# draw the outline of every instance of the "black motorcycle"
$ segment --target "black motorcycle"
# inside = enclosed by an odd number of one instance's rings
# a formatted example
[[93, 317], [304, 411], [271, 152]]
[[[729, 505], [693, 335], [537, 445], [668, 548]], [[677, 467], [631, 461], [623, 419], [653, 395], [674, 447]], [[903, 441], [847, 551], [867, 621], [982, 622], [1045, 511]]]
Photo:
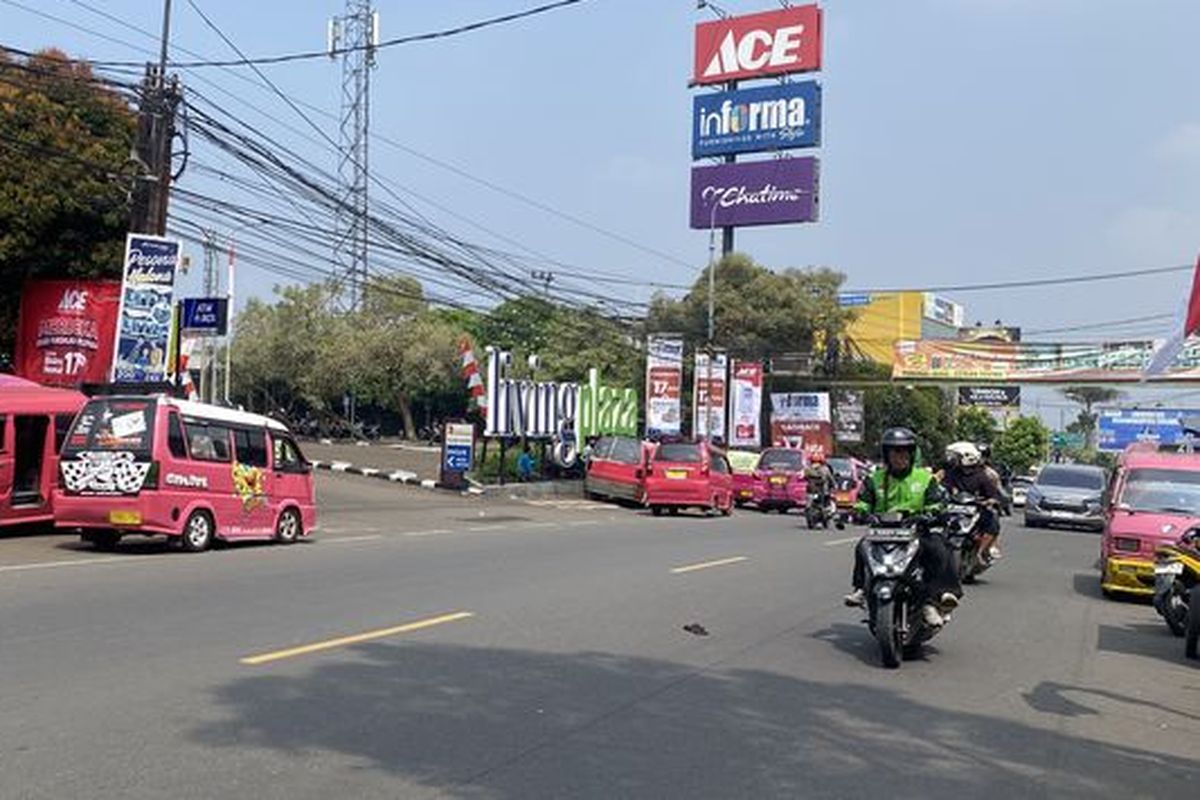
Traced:
[[983, 517], [984, 503], [971, 494], [960, 494], [953, 497], [943, 513], [940, 522], [955, 559], [960, 581], [965, 584], [974, 583], [977, 576], [981, 574], [991, 567], [992, 562], [983, 556], [981, 549], [982, 533], [980, 526]]
[[826, 493], [822, 494], [810, 489], [804, 512], [807, 528], [811, 530], [821, 527], [828, 529], [831, 523], [836, 523], [838, 529], [842, 529], [844, 525], [839, 515], [835, 500], [832, 495]]
[[897, 668], [905, 657], [915, 657], [923, 644], [933, 638], [942, 628], [926, 623], [923, 612], [927, 597], [925, 578], [919, 556], [924, 536], [942, 535], [931, 529], [931, 520], [926, 517], [901, 518], [897, 515], [889, 515], [881, 519], [870, 520], [872, 526], [864, 537], [867, 571], [865, 590], [869, 626], [879, 645], [884, 667]]

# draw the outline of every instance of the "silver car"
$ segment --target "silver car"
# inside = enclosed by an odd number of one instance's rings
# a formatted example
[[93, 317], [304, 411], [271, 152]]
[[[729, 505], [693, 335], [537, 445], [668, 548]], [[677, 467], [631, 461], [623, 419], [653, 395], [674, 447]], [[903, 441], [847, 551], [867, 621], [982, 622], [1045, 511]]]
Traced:
[[1045, 527], [1052, 524], [1083, 527], [1100, 532], [1105, 528], [1104, 501], [1107, 479], [1106, 471], [1099, 467], [1082, 465], [1052, 464], [1043, 469], [1035, 482], [1026, 492], [1025, 523], [1028, 528]]

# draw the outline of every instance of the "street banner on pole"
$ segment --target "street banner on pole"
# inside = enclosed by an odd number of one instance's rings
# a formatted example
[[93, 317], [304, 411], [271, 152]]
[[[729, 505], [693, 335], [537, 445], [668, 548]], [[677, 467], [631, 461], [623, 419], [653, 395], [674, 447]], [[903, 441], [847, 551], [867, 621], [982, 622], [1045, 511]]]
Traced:
[[728, 368], [727, 354], [717, 353], [712, 358], [710, 371], [710, 359], [707, 353], [697, 352], [695, 356], [693, 418], [693, 430], [696, 437], [722, 441], [726, 439], [726, 376]]
[[119, 307], [120, 283], [116, 281], [88, 280], [49, 280], [27, 282], [22, 293], [14, 361], [15, 373], [41, 384], [64, 386], [76, 386], [86, 383], [104, 383], [108, 378]]
[[178, 240], [140, 234], [127, 234], [124, 270], [111, 376], [116, 382], [164, 382], [169, 372], [169, 343], [172, 325], [174, 280], [182, 249]]
[[836, 405], [834, 418], [835, 426], [835, 438], [836, 442], [853, 443], [862, 443], [865, 425], [864, 414], [864, 393], [860, 391], [841, 391], [836, 394]]
[[205, 337], [225, 336], [227, 329], [228, 298], [223, 297], [217, 298], [185, 298], [182, 302], [182, 317], [180, 326], [182, 333]]
[[761, 362], [741, 362], [734, 360], [732, 368], [732, 398], [730, 447], [759, 447], [761, 443], [761, 421], [763, 385], [763, 367]]
[[683, 338], [676, 336], [663, 336], [653, 335], [648, 337], [647, 347], [646, 402], [646, 436], [677, 435], [681, 432], [681, 393], [683, 374]]
[[829, 394], [824, 392], [804, 393], [772, 393], [771, 398], [772, 407], [771, 422], [771, 437], [774, 445], [802, 449], [810, 456], [820, 453], [827, 457], [833, 454], [834, 447]]

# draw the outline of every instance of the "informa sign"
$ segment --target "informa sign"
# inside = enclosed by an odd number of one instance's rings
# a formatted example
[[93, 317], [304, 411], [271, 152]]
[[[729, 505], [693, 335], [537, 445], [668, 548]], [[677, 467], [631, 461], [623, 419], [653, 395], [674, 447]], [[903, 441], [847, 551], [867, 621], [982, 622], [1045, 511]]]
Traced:
[[227, 298], [187, 298], [183, 300], [181, 327], [184, 334], [213, 337], [226, 335], [227, 326]]
[[[1080, 344], [973, 342], [950, 340], [900, 340], [895, 345], [893, 364], [893, 379], [945, 379], [961, 381], [1030, 382], [1070, 382], [1094, 380], [1119, 381], [1137, 381], [1142, 379], [1155, 347], [1153, 342], [1145, 341]], [[1162, 377], [1174, 380], [1200, 380], [1200, 339], [1191, 339]]]
[[832, 456], [834, 450], [833, 431], [830, 409], [830, 398], [828, 393], [772, 393], [771, 398], [772, 409], [771, 418], [771, 437], [773, 445], [803, 449], [809, 456], [820, 453], [827, 457]]
[[862, 443], [864, 434], [865, 424], [864, 392], [860, 391], [841, 391], [836, 394], [836, 402], [834, 418], [834, 429], [836, 442], [853, 443]]
[[128, 234], [126, 243], [124, 270], [112, 373], [112, 380], [122, 382], [164, 382], [168, 376], [169, 348], [173, 310], [174, 279], [180, 256], [180, 243], [176, 240], [140, 234]]
[[1200, 409], [1155, 409], [1131, 409], [1100, 413], [1098, 427], [1098, 445], [1101, 450], [1112, 452], [1122, 452], [1128, 445], [1140, 442], [1149, 442], [1163, 446], [1179, 446], [1187, 441], [1181, 420], [1190, 420], [1200, 414]]
[[681, 432], [681, 392], [683, 376], [683, 338], [676, 336], [652, 336], [648, 337], [647, 349], [646, 402], [646, 430], [648, 436], [677, 435]]
[[692, 155], [693, 159], [733, 154], [820, 146], [821, 89], [815, 81], [801, 81], [741, 90], [700, 94], [693, 99]]
[[695, 354], [693, 418], [693, 430], [696, 437], [724, 441], [726, 437], [726, 416], [727, 412], [726, 389], [726, 378], [728, 367], [727, 355], [723, 353], [715, 354], [710, 362], [708, 354], [699, 352]]
[[707, 230], [711, 227], [768, 225], [817, 221], [818, 214], [819, 163], [815, 157], [795, 157], [743, 163], [730, 163], [693, 167], [691, 182], [691, 228]]
[[18, 375], [41, 384], [64, 386], [77, 386], [84, 383], [103, 383], [108, 379], [120, 300], [120, 283], [116, 281], [53, 280], [27, 282], [23, 289], [17, 333], [14, 368]]
[[822, 47], [822, 12], [813, 4], [760, 13], [725, 18], [697, 24], [695, 33], [693, 84], [718, 83], [757, 77], [774, 76], [821, 69]]
[[474, 457], [474, 449], [475, 429], [473, 424], [464, 422], [449, 422], [444, 426], [441, 471], [441, 481], [442, 485], [456, 488], [464, 484], [463, 475], [472, 468]]
[[728, 444], [732, 447], [760, 447], [762, 442], [761, 425], [763, 386], [763, 367], [761, 362], [741, 362], [734, 360], [732, 366], [732, 387], [731, 428]]

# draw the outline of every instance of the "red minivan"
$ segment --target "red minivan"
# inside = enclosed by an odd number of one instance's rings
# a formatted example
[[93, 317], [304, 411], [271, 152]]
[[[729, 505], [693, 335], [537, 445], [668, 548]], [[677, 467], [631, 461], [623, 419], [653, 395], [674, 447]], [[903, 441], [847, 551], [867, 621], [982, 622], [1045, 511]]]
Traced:
[[733, 507], [732, 472], [724, 454], [703, 442], [691, 443], [665, 443], [658, 446], [649, 468], [645, 482], [645, 502], [655, 516], [661, 515], [665, 509], [673, 514], [686, 507], [696, 507], [729, 515]]
[[644, 485], [646, 469], [655, 446], [632, 437], [616, 436], [605, 436], [598, 439], [590, 455], [584, 482], [585, 495], [591, 498], [607, 498], [633, 502], [640, 505], [644, 498]]
[[178, 540], [185, 551], [203, 551], [215, 540], [270, 540], [288, 544], [312, 532], [317, 523], [312, 470], [287, 428], [275, 420], [255, 414], [158, 395], [97, 397], [89, 400], [79, 414], [64, 443], [60, 463], [59, 487], [54, 494], [56, 527], [79, 529], [83, 539], [102, 549], [111, 549], [126, 534], [161, 535]]
[[53, 489], [58, 467], [58, 452], [76, 414], [86, 401], [84, 394], [69, 390], [49, 388], [11, 376], [0, 375], [0, 526], [28, 523], [47, 523], [53, 520]]

